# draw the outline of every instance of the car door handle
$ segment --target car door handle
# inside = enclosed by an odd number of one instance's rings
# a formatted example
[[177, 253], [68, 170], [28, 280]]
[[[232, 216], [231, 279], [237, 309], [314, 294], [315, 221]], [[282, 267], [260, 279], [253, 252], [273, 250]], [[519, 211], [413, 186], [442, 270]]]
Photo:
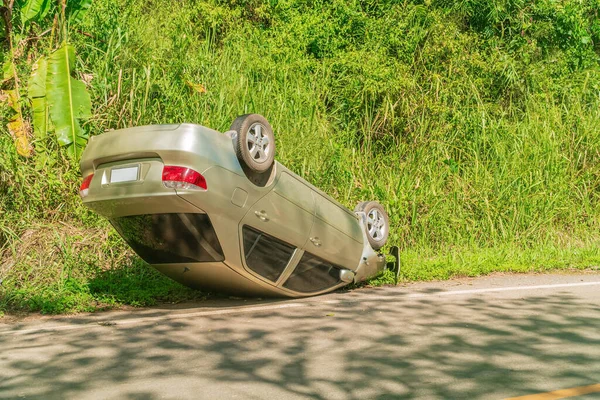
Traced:
[[310, 240], [316, 247], [320, 247], [322, 244], [321, 240], [317, 237], [311, 237]]
[[256, 211], [254, 212], [255, 214], [261, 221], [266, 222], [269, 220], [269, 219], [266, 212], [263, 210], [259, 211]]

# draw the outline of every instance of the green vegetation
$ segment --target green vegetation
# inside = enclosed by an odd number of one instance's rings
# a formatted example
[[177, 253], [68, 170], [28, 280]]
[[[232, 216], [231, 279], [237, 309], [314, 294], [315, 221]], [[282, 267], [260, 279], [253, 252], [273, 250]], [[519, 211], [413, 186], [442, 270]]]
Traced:
[[[250, 111], [265, 115], [275, 128], [280, 161], [351, 208], [360, 200], [376, 199], [386, 206], [393, 224], [389, 242], [402, 247], [403, 279], [430, 279], [498, 272], [597, 267], [600, 260], [600, 4], [599, 0], [428, 0], [422, 1], [212, 0], [184, 1], [96, 0], [78, 23], [52, 22], [58, 5], [52, 4], [46, 16], [10, 33], [14, 49], [3, 54], [4, 60], [14, 59], [14, 70], [20, 80], [23, 119], [36, 122], [25, 91], [34, 61], [57, 50], [56, 24], [64, 24], [70, 44], [76, 49], [75, 78], [87, 83], [93, 111], [82, 125], [86, 135], [100, 134], [107, 129], [154, 123], [197, 122], [224, 131], [236, 116]], [[81, 207], [77, 192], [80, 180], [75, 153], [55, 135], [32, 136], [36, 153], [28, 159], [18, 155], [15, 140], [2, 123], [0, 139], [0, 310], [28, 309], [49, 312], [67, 312], [126, 304], [149, 304], [156, 300], [176, 301], [200, 295], [163, 278], [133, 256], [107, 224]], [[2, 118], [14, 118], [15, 110], [4, 106]], [[14, 79], [5, 81], [4, 90], [14, 89]]]

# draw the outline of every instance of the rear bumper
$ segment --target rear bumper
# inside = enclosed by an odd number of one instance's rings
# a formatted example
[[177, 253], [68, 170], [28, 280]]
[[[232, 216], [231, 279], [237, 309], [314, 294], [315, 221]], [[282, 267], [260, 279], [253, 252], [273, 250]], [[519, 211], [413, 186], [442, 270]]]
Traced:
[[176, 191], [172, 189], [160, 194], [154, 193], [150, 196], [146, 194], [135, 194], [118, 197], [112, 197], [105, 199], [88, 200], [84, 201], [85, 206], [108, 219], [112, 219], [126, 216], [130, 216], [146, 214], [159, 214], [167, 212], [172, 213], [202, 213], [204, 211], [186, 201], [177, 195]]

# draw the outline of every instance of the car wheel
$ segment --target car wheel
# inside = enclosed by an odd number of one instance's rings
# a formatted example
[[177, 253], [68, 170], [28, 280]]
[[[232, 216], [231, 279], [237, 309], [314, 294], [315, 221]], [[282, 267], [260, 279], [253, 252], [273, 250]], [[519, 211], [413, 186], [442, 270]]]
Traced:
[[234, 143], [236, 154], [241, 163], [253, 172], [259, 173], [263, 173], [269, 170], [273, 164], [275, 153], [275, 141], [273, 131], [269, 123], [263, 116], [256, 114], [247, 114], [238, 117], [233, 122], [230, 129], [236, 132], [237, 136]]
[[366, 216], [366, 224], [365, 226], [366, 234], [370, 244], [374, 250], [378, 250], [386, 244], [389, 234], [389, 217], [382, 205], [375, 201], [360, 202], [355, 208], [355, 212], [364, 212]]

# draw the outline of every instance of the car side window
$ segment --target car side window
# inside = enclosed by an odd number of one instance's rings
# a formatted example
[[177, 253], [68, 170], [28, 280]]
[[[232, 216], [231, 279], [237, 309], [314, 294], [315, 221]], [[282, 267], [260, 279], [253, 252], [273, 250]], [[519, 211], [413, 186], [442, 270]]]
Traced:
[[295, 249], [295, 247], [262, 232], [248, 226], [244, 226], [242, 230], [243, 236], [243, 240], [244, 254], [247, 266], [255, 272], [275, 283], [287, 265]]
[[340, 268], [306, 251], [291, 276], [287, 280], [283, 286], [288, 289], [305, 293], [322, 291], [338, 284], [341, 282], [339, 275], [340, 273]]

